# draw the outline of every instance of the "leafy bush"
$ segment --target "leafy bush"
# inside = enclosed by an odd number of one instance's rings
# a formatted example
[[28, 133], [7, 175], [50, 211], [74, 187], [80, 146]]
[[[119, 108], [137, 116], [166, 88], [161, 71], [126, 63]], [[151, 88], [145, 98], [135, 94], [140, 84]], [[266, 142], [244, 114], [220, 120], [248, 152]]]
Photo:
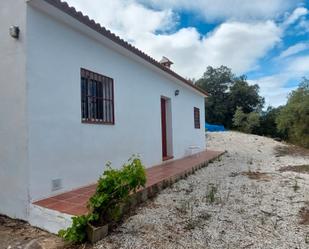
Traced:
[[246, 133], [252, 133], [253, 129], [254, 129], [260, 125], [260, 121], [259, 114], [255, 112], [248, 113], [244, 113], [241, 107], [238, 107], [234, 115], [233, 120], [233, 125], [239, 130]]
[[112, 169], [110, 163], [107, 164], [107, 171], [106, 169], [98, 181], [96, 192], [90, 199], [88, 203], [89, 213], [90, 214], [72, 218], [73, 223], [72, 226], [65, 230], [60, 230], [58, 234], [67, 241], [78, 243], [84, 242], [86, 239], [86, 228], [88, 223], [95, 225], [103, 225], [112, 222], [118, 222], [122, 215], [121, 209], [128, 199], [130, 194], [136, 192], [138, 188], [144, 186], [146, 182], [146, 176], [144, 167], [142, 164], [140, 159], [136, 157], [132, 157], [121, 169]]
[[[113, 211], [119, 212], [119, 205], [126, 201], [130, 193], [135, 192], [140, 187], [145, 185], [146, 181], [146, 177], [144, 168], [139, 158], [131, 158], [128, 164], [124, 165], [121, 170], [112, 169], [108, 164], [108, 170], [106, 170], [98, 182], [96, 193], [90, 198], [89, 207], [92, 212], [96, 214], [100, 214], [100, 216], [106, 219], [109, 219], [111, 215], [118, 216]], [[117, 218], [116, 216], [111, 218]]]
[[261, 113], [260, 120], [260, 126], [255, 129], [254, 129], [253, 133], [258, 135], [267, 136], [275, 138], [287, 139], [287, 135], [286, 132], [280, 131], [277, 129], [277, 125], [276, 120], [278, 117], [283, 107], [282, 106], [276, 107], [278, 108], [271, 107], [269, 106], [266, 111], [262, 111]]
[[60, 230], [58, 233], [58, 235], [68, 241], [74, 242], [77, 243], [81, 243], [85, 241], [86, 239], [86, 226], [90, 219], [90, 215], [85, 215], [81, 216], [73, 217], [72, 220], [73, 221], [72, 226], [65, 230]]
[[309, 79], [304, 78], [302, 82], [298, 88], [290, 94], [287, 105], [282, 108], [279, 115], [276, 120], [278, 127], [279, 132], [286, 132], [288, 135], [288, 140], [293, 143], [300, 145], [304, 147], [309, 148]]

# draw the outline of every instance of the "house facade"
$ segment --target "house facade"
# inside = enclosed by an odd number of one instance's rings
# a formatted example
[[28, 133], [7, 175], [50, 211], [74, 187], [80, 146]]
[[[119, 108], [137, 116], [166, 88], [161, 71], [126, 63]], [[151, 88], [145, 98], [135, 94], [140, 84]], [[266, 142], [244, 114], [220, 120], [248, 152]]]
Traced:
[[139, 154], [145, 166], [149, 167], [166, 161], [182, 158], [205, 148], [204, 100], [207, 94], [172, 71], [167, 65], [163, 65], [156, 61], [58, 0], [1, 0], [0, 5], [0, 85], [0, 111], [1, 115], [0, 128], [0, 213], [16, 218], [28, 220], [30, 204], [35, 201], [95, 182], [104, 169], [107, 161], [112, 162], [112, 167], [120, 167], [132, 154]]

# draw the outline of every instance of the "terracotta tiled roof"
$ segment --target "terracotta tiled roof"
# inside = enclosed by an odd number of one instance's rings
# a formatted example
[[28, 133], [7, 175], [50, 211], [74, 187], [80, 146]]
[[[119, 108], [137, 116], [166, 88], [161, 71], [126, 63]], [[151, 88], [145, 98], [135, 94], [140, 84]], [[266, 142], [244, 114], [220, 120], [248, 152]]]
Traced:
[[150, 63], [169, 74], [179, 80], [196, 90], [203, 94], [207, 96], [209, 94], [202, 89], [196, 86], [186, 79], [181, 76], [170, 69], [162, 65], [157, 61], [137, 48], [133, 46], [110, 31], [103, 27], [98, 23], [91, 19], [86, 15], [81, 12], [77, 11], [74, 7], [70, 7], [67, 3], [60, 0], [42, 0], [53, 6], [74, 18], [83, 24], [89, 27], [119, 45], [137, 55], [146, 61]]

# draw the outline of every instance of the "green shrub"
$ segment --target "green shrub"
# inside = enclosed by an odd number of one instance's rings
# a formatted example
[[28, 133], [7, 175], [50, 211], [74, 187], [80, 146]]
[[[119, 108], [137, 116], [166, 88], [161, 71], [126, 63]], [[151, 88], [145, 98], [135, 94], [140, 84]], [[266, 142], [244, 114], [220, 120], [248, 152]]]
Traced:
[[304, 147], [309, 148], [309, 79], [304, 78], [299, 87], [290, 94], [288, 100], [287, 104], [281, 110], [276, 120], [278, 129], [281, 132], [285, 132], [288, 136], [288, 140], [293, 143]]
[[89, 215], [85, 215], [81, 216], [73, 217], [72, 220], [73, 221], [72, 226], [65, 230], [60, 230], [58, 233], [58, 235], [68, 241], [79, 243], [81, 243], [85, 241], [86, 239], [86, 228], [87, 224], [89, 221]]
[[58, 234], [67, 241], [78, 243], [84, 242], [86, 239], [86, 231], [87, 223], [90, 223], [94, 225], [103, 225], [112, 222], [119, 222], [122, 213], [121, 208], [128, 199], [130, 194], [136, 192], [140, 187], [145, 186], [146, 180], [146, 176], [144, 167], [138, 157], [133, 157], [120, 169], [112, 169], [110, 163], [107, 164], [107, 171], [106, 169], [98, 181], [96, 192], [90, 199], [88, 203], [89, 213], [90, 214], [72, 218], [72, 226], [65, 230], [60, 230]]
[[260, 125], [260, 120], [258, 112], [244, 113], [241, 107], [237, 107], [237, 109], [234, 115], [233, 120], [233, 125], [240, 131], [247, 133], [252, 133], [252, 131]]
[[214, 203], [215, 201], [215, 196], [217, 192], [217, 187], [212, 185], [211, 186], [209, 192], [206, 196], [207, 199], [209, 203]]

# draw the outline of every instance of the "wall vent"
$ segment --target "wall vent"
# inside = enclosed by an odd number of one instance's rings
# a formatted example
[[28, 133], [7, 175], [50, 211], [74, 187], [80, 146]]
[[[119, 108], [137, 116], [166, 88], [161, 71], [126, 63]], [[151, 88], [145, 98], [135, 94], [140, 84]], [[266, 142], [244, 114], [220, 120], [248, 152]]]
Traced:
[[53, 179], [52, 182], [52, 191], [56, 191], [62, 189], [62, 179]]

